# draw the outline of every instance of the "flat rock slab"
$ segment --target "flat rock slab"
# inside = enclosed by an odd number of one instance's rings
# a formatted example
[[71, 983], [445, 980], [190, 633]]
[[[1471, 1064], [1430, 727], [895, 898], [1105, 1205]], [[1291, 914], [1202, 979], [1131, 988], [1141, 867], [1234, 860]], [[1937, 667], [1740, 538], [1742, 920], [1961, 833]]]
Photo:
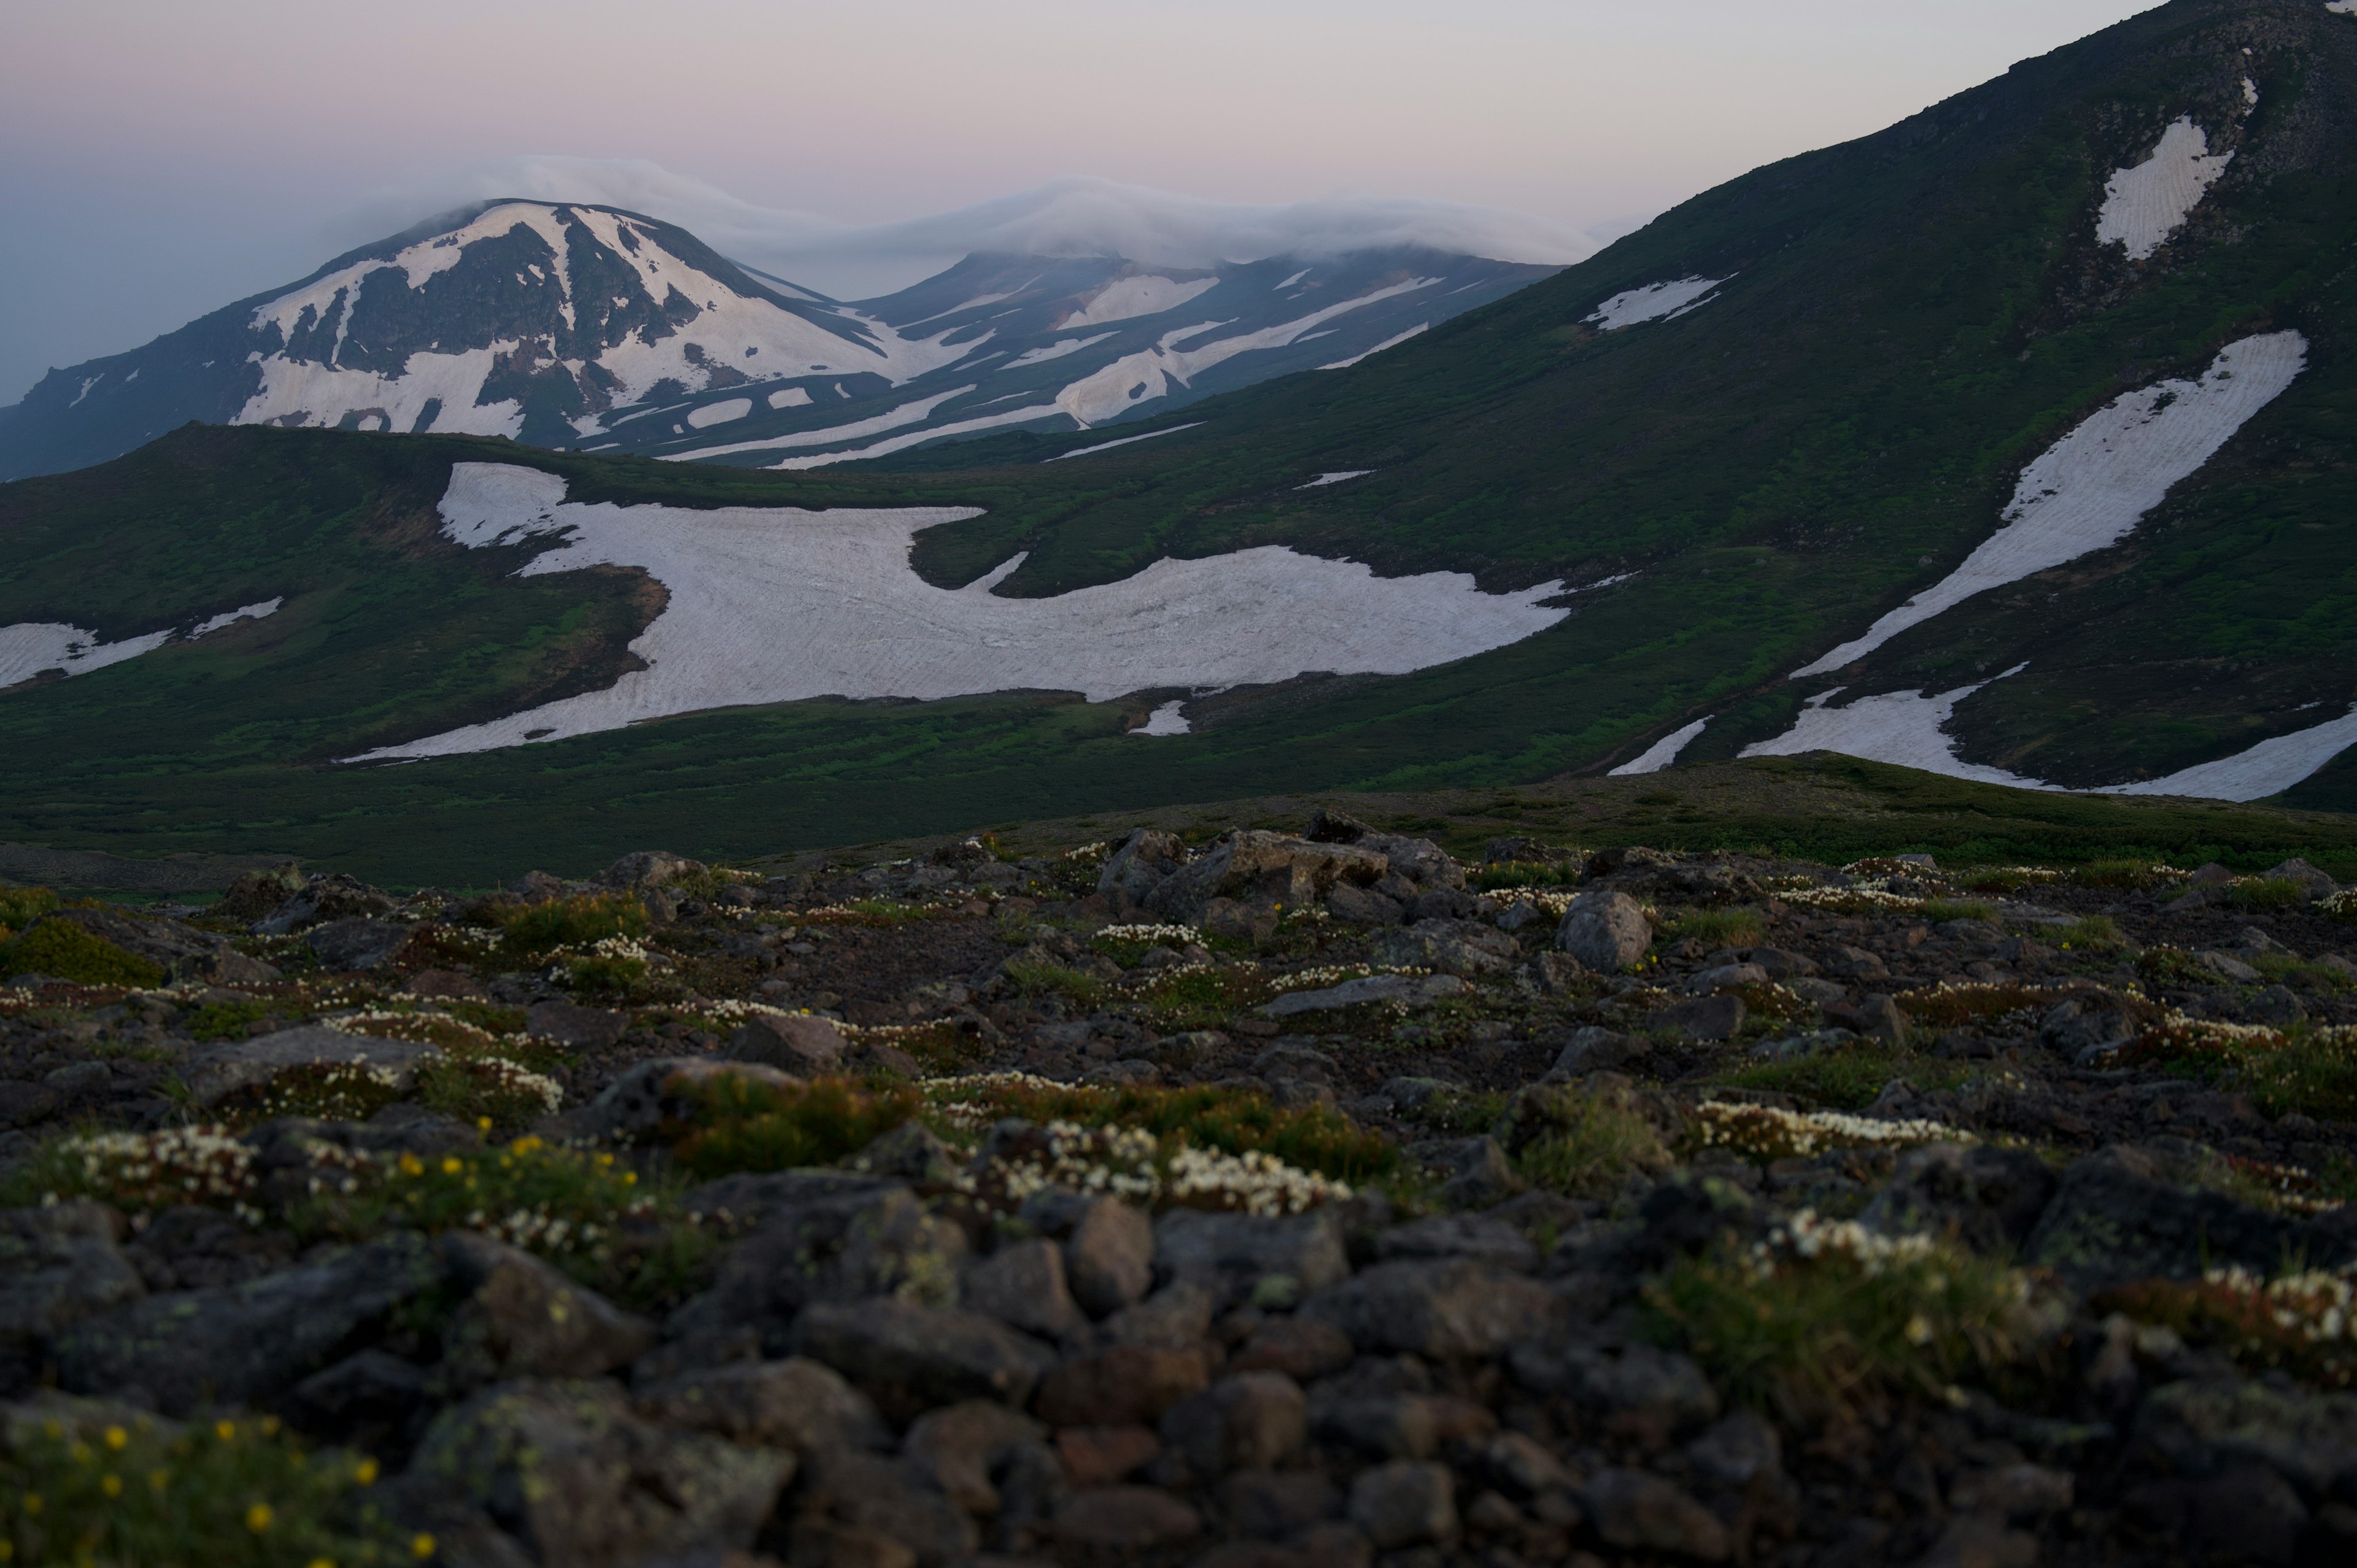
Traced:
[[188, 1085], [199, 1101], [210, 1105], [243, 1089], [258, 1086], [293, 1068], [329, 1064], [363, 1064], [390, 1070], [405, 1085], [418, 1062], [440, 1055], [437, 1047], [351, 1034], [323, 1026], [308, 1025], [277, 1031], [217, 1047], [194, 1059], [187, 1072]]
[[1398, 1001], [1411, 1006], [1427, 1006], [1443, 997], [1458, 994], [1465, 990], [1464, 981], [1449, 973], [1416, 977], [1391, 974], [1376, 974], [1355, 979], [1332, 987], [1286, 993], [1254, 1010], [1263, 1017], [1280, 1018], [1315, 1011], [1333, 1010], [1369, 1003]]

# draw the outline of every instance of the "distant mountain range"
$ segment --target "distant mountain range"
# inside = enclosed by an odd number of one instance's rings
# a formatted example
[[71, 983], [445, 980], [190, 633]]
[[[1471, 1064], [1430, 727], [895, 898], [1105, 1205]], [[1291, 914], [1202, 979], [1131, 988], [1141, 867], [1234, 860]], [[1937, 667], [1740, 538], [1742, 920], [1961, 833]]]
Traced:
[[114, 456], [186, 422], [506, 436], [533, 445], [782, 467], [820, 467], [985, 430], [1086, 430], [1294, 371], [1346, 365], [1555, 271], [1400, 244], [1190, 268], [1144, 265], [1116, 256], [973, 255], [932, 278], [882, 298], [849, 305], [727, 261], [683, 228], [609, 206], [505, 199], [477, 205], [339, 257], [296, 285], [230, 306], [132, 351], [52, 372], [0, 418], [0, 479], [70, 469]]
[[[984, 255], [903, 294], [847, 308], [734, 270], [678, 231], [605, 209], [508, 204], [415, 238], [188, 329], [170, 355], [45, 393], [75, 408], [218, 374], [217, 413], [356, 428], [180, 428], [114, 461], [0, 489], [0, 841], [337, 854], [382, 867], [593, 865], [644, 843], [711, 855], [1288, 789], [1496, 787], [1577, 772], [1663, 772], [1653, 800], [1677, 823], [1682, 764], [1832, 751], [1974, 780], [2357, 809], [2357, 16], [2309, 0], [2173, 0], [1860, 140], [1770, 165], [1694, 199], [1598, 253], [1343, 368], [1225, 386], [1223, 374], [1348, 360], [1491, 286], [1420, 254], [1193, 267]], [[390, 384], [470, 353], [507, 367], [339, 403], [306, 388]], [[467, 347], [399, 314], [475, 300]], [[505, 434], [447, 435], [457, 409]]]

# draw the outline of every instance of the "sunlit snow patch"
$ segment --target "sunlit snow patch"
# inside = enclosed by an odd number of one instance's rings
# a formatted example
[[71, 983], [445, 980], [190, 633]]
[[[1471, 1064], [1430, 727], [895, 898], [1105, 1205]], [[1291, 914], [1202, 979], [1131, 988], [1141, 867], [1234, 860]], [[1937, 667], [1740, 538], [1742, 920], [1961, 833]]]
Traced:
[[691, 411], [684, 418], [690, 426], [700, 429], [742, 418], [751, 412], [752, 399], [740, 397], [708, 404]]
[[2305, 365], [2307, 341], [2298, 331], [2286, 331], [2242, 339], [2222, 349], [2199, 381], [2171, 380], [2121, 396], [2081, 424], [2024, 469], [2001, 526], [1943, 581], [1880, 618], [1865, 634], [1792, 672], [1797, 677], [1839, 669], [1909, 628], [1983, 591], [2011, 583], [2119, 542], [2177, 483], [2198, 470], [2244, 423], [2290, 385]]
[[1172, 434], [1199, 427], [1202, 422], [1198, 421], [1180, 424], [1144, 434], [1093, 445], [1055, 455], [1042, 461], [1052, 462], [1098, 453]]
[[1710, 292], [1727, 280], [1692, 276], [1680, 280], [1656, 284], [1621, 293], [1604, 301], [1585, 321], [1598, 325], [1602, 331], [1609, 332], [1686, 313], [1715, 297]]
[[194, 640], [241, 620], [264, 618], [275, 612], [285, 601], [277, 596], [207, 618], [182, 632], [173, 627], [110, 643], [99, 642], [96, 632], [60, 623], [18, 623], [0, 628], [0, 687], [11, 686], [54, 669], [69, 676], [91, 672], [152, 651], [180, 635]]
[[1374, 470], [1347, 470], [1322, 473], [1307, 483], [1294, 487], [1297, 490], [1325, 487], [1368, 475]]
[[1177, 308], [1216, 286], [1220, 280], [1215, 277], [1183, 282], [1163, 276], [1147, 274], [1117, 280], [1091, 295], [1084, 307], [1056, 322], [1057, 330], [1113, 323], [1162, 313]]
[[1001, 370], [1012, 370], [1060, 358], [1089, 347], [1114, 335], [1107, 331], [1084, 338], [1061, 338], [1051, 344], [1025, 350], [1009, 360]]
[[1637, 757], [1610, 770], [1609, 776], [1625, 776], [1647, 774], [1662, 770], [1669, 767], [1683, 749], [1700, 735], [1709, 721], [1708, 715], [1663, 736]]
[[2330, 13], [2357, 16], [2357, 0], [2327, 0], [2325, 9]]
[[1037, 600], [932, 587], [909, 569], [909, 548], [920, 529], [979, 515], [974, 508], [823, 511], [738, 508], [710, 510], [565, 502], [563, 478], [511, 465], [457, 463], [439, 509], [447, 536], [472, 547], [537, 535], [563, 538], [518, 574], [537, 575], [608, 564], [645, 569], [667, 588], [667, 607], [630, 647], [647, 664], [606, 689], [371, 754], [356, 761], [452, 755], [603, 731], [672, 714], [827, 696], [934, 699], [1010, 690], [1078, 691], [1093, 702], [1144, 689], [1278, 682], [1309, 671], [1403, 673], [1485, 651], [1546, 630], [1567, 613], [1540, 603], [1562, 592], [1560, 581], [1492, 596], [1458, 572], [1379, 579], [1368, 566], [1265, 546], [1194, 561], [1162, 559], [1129, 579]]
[[2150, 156], [2143, 163], [2115, 171], [2108, 184], [2096, 231], [2098, 243], [2122, 242], [2132, 260], [2147, 259], [2184, 221], [2234, 156], [2232, 152], [2208, 156], [2207, 133], [2182, 115], [2166, 129]]
[[1420, 335], [1428, 329], [1430, 323], [1422, 323], [1373, 346], [1359, 354], [1318, 367], [1319, 370], [1328, 371], [1351, 368], [1365, 360], [1405, 342]]
[[[1958, 758], [1955, 739], [1944, 731], [1957, 703], [1988, 683], [1984, 681], [1943, 693], [1897, 693], [1864, 697], [1837, 711], [1824, 705], [1841, 687], [1809, 699], [1792, 729], [1776, 738], [1743, 747], [1742, 757], [1792, 755], [1820, 749], [1981, 782], [2053, 792], [2065, 788]], [[2238, 753], [2156, 779], [2095, 788], [2086, 792], [2185, 796], [2247, 802], [2278, 793], [2305, 779], [2342, 750], [2357, 745], [2357, 705], [2348, 714], [2289, 735], [2261, 742]]]

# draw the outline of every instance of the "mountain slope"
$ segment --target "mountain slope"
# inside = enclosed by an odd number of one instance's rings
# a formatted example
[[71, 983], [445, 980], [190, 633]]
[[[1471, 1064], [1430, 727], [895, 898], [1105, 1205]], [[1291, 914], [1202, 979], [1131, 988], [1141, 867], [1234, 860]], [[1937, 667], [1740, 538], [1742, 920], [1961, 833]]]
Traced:
[[804, 466], [918, 441], [1018, 424], [1071, 432], [1131, 413], [1129, 383], [1088, 397], [1066, 390], [1180, 328], [1224, 328], [1221, 374], [1143, 392], [1140, 399], [1187, 397], [1353, 356], [1545, 276], [1552, 269], [1397, 247], [1299, 263], [1282, 257], [1195, 271], [1143, 268], [1114, 257], [1066, 260], [979, 255], [918, 286], [858, 307], [739, 268], [678, 227], [611, 207], [503, 199], [464, 210], [336, 259], [299, 284], [228, 306], [131, 352], [51, 372], [0, 420], [0, 479], [69, 469], [112, 457], [186, 422], [506, 435], [530, 444]]
[[[491, 834], [513, 848], [651, 838], [723, 854], [748, 820], [834, 842], [1026, 815], [1282, 789], [1487, 784], [1807, 744], [2077, 786], [2171, 786], [2357, 808], [2357, 767], [2328, 760], [2357, 688], [2357, 471], [2350, 447], [2357, 212], [2357, 21], [2312, 4], [2177, 0], [1865, 140], [1770, 166], [1692, 201], [1596, 258], [1345, 370], [1275, 380], [1103, 434], [1020, 432], [797, 474], [531, 451], [496, 442], [265, 430], [186, 433], [117, 465], [0, 489], [0, 622], [167, 640], [105, 669], [0, 696], [0, 836], [321, 851], [399, 830], [425, 848]], [[910, 628], [932, 601], [1049, 620], [1165, 563], [1239, 575], [1267, 560], [1370, 564], [1394, 585], [1423, 576], [1487, 616], [1511, 597], [1553, 619], [1468, 657], [1429, 639], [1405, 663], [1295, 656], [1227, 691], [1178, 638], [1160, 674], [1095, 703], [1084, 656], [1132, 650], [1118, 628], [1030, 664], [1011, 693], [940, 696], [887, 675], [828, 699], [695, 712], [619, 707], [586, 734], [525, 715], [630, 680], [632, 651], [550, 617], [565, 594], [661, 657], [721, 575], [683, 548], [707, 530], [759, 537], [763, 569], [782, 575], [823, 533], [792, 508], [930, 513], [909, 555], [920, 585], [884, 555], [824, 649], [922, 673], [966, 656]], [[306, 565], [352, 555], [394, 482], [371, 466], [396, 465], [405, 589]], [[485, 658], [410, 652], [443, 585], [466, 582], [486, 605]], [[450, 510], [458, 463], [532, 471], [511, 488], [541, 498], [496, 529]], [[748, 671], [802, 661], [752, 619], [719, 618], [694, 655]], [[909, 341], [933, 314], [1001, 290], [981, 263], [955, 286], [870, 318]], [[258, 572], [245, 534], [329, 480], [343, 488]], [[383, 769], [335, 762], [371, 749], [402, 756], [490, 721], [485, 750]], [[1964, 572], [1992, 585], [1906, 627], [1906, 604]], [[193, 640], [172, 634], [276, 595], [282, 609]], [[1164, 301], [1195, 278], [1082, 280]], [[507, 665], [556, 648], [570, 686]], [[299, 670], [274, 638], [304, 624], [320, 628]], [[76, 562], [158, 560], [113, 579]]]

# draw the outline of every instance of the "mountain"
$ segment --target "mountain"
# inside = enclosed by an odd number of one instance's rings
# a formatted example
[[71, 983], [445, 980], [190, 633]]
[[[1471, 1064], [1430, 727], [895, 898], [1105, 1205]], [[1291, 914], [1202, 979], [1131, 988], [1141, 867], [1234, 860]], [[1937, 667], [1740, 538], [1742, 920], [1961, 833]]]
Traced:
[[[2305, 0], [2175, 0], [1857, 142], [1782, 161], [1704, 194], [1592, 258], [1341, 371], [1298, 373], [1132, 414], [1116, 431], [1020, 427], [807, 471], [546, 450], [479, 437], [265, 429], [181, 431], [106, 466], [0, 487], [0, 647], [32, 681], [0, 695], [0, 836], [101, 847], [435, 856], [471, 844], [569, 864], [641, 840], [723, 855], [737, 843], [847, 840], [1275, 790], [1490, 785], [1824, 748], [1980, 779], [2357, 808], [2357, 18]], [[1220, 370], [1191, 356], [1241, 329], [1171, 338], [1242, 274], [1152, 317], [1071, 319], [1204, 283], [1176, 269], [1039, 281], [1020, 263], [979, 258], [935, 290], [834, 317], [882, 342], [978, 341], [997, 309], [1031, 346], [1123, 328], [1091, 377], [1191, 397]]]
[[0, 478], [65, 470], [116, 456], [188, 421], [387, 432], [500, 435], [533, 445], [807, 467], [980, 430], [1022, 426], [1069, 433], [1302, 368], [1348, 361], [1546, 275], [1553, 270], [1398, 245], [1190, 268], [1145, 266], [1111, 256], [976, 255], [924, 282], [877, 300], [850, 306], [728, 262], [683, 229], [615, 207], [507, 199], [480, 204], [337, 258], [301, 283], [228, 306], [131, 352], [51, 372], [0, 420]]

